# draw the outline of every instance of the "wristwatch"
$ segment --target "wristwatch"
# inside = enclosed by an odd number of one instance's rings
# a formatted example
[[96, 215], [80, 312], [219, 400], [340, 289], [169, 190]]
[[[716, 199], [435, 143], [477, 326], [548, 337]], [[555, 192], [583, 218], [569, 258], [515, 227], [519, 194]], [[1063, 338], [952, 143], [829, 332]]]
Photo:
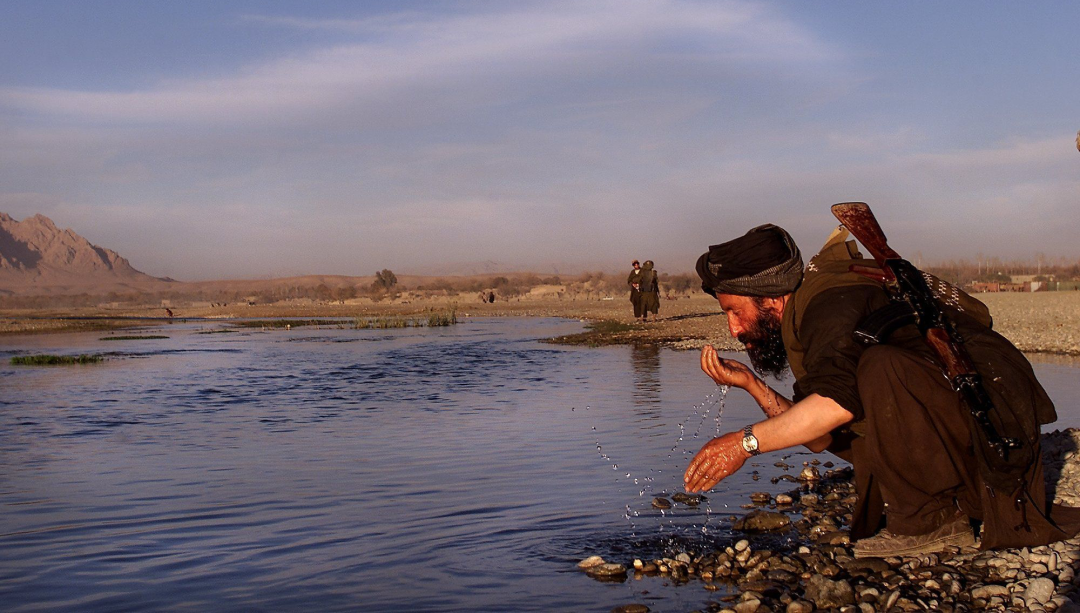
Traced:
[[760, 455], [758, 439], [754, 435], [752, 431], [753, 425], [746, 425], [743, 430], [744, 436], [741, 441], [742, 448], [752, 456]]

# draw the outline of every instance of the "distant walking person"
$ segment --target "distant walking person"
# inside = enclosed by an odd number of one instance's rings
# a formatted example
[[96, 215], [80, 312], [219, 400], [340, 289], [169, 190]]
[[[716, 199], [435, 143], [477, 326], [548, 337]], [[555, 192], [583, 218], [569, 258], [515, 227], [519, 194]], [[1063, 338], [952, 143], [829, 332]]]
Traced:
[[642, 267], [640, 282], [640, 300], [642, 316], [642, 321], [647, 321], [649, 312], [658, 315], [659, 303], [659, 291], [658, 276], [654, 269], [654, 263], [650, 260], [646, 260]]
[[640, 283], [641, 269], [639, 261], [635, 259], [632, 263], [632, 270], [628, 276], [627, 283], [630, 288], [630, 301], [633, 306], [634, 316], [636, 320], [640, 320], [642, 316]]

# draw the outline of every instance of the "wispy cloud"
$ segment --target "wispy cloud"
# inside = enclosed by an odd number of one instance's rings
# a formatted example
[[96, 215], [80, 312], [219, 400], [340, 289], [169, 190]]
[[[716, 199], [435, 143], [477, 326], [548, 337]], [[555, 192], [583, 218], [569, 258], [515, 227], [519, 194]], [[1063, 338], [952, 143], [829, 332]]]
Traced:
[[[306, 51], [247, 68], [232, 76], [164, 82], [148, 89], [133, 91], [91, 91], [39, 88], [0, 88], [0, 105], [32, 113], [118, 123], [205, 123], [248, 124], [313, 121], [327, 113], [355, 112], [354, 119], [377, 118], [380, 110], [404, 105], [417, 110], [443, 103], [489, 106], [536, 94], [554, 75], [610, 79], [614, 69], [635, 80], [685, 61], [704, 61], [732, 71], [740, 65], [759, 67], [772, 63], [812, 64], [837, 57], [832, 47], [761, 6], [738, 3], [656, 2], [550, 3], [510, 10], [450, 17], [405, 13], [374, 19], [346, 20], [316, 20], [290, 17], [246, 16], [245, 20], [256, 24], [319, 30], [343, 30], [358, 33], [360, 41]], [[480, 87], [484, 96], [469, 96], [461, 84]], [[498, 91], [501, 81], [518, 91]]]

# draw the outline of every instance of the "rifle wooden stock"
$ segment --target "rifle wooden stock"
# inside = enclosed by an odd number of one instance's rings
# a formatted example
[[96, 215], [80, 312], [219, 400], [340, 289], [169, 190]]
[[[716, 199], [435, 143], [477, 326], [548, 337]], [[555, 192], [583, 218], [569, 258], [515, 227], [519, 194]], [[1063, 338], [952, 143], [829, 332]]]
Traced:
[[879, 265], [883, 265], [886, 259], [900, 259], [899, 254], [892, 250], [888, 245], [886, 236], [867, 204], [862, 202], [837, 203], [831, 207], [833, 214], [867, 249]]

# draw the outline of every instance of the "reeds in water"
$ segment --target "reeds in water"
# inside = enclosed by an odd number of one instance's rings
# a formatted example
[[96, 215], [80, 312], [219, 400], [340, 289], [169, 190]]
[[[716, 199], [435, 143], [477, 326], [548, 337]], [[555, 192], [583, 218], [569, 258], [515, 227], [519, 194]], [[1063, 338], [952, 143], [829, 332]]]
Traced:
[[20, 356], [15, 356], [11, 358], [11, 364], [16, 365], [64, 365], [101, 363], [104, 358], [100, 355], [62, 356], [58, 355], [38, 354], [40, 355]]
[[455, 309], [447, 311], [435, 312], [429, 314], [426, 319], [421, 317], [388, 316], [371, 318], [361, 317], [355, 318], [354, 329], [394, 329], [416, 327], [443, 327], [453, 325], [458, 322]]
[[117, 336], [108, 336], [100, 338], [101, 341], [116, 341], [139, 340], [169, 339], [171, 337], [159, 335], [119, 335]]
[[427, 321], [427, 327], [443, 327], [453, 325], [457, 323], [456, 310], [452, 310], [448, 311], [440, 312], [430, 314]]

